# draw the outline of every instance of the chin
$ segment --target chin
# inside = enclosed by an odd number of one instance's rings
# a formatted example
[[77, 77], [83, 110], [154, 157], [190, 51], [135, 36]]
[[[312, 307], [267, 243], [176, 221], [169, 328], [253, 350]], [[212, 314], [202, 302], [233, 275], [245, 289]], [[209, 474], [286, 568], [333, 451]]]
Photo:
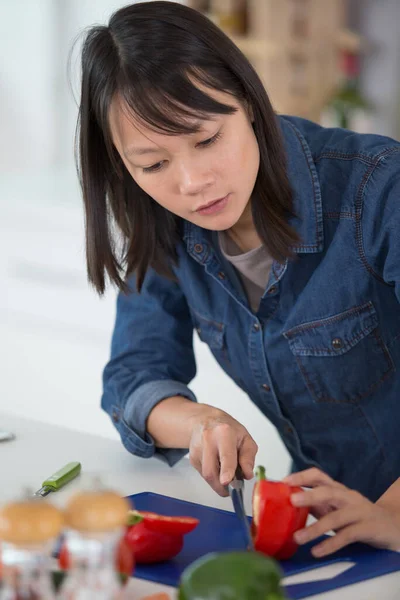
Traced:
[[201, 227], [213, 231], [223, 231], [228, 230], [236, 225], [239, 220], [241, 215], [224, 214], [222, 212], [221, 214], [210, 217], [203, 218], [195, 223]]

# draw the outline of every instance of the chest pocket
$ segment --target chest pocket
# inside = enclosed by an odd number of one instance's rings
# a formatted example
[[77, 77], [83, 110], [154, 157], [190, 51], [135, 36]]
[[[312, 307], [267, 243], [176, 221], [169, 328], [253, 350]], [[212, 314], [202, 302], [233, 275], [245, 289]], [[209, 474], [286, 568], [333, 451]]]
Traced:
[[224, 324], [208, 320], [195, 313], [193, 321], [194, 321], [195, 328], [200, 339], [202, 341], [208, 345], [211, 351], [224, 351]]
[[374, 391], [395, 369], [387, 348], [380, 336], [378, 326], [378, 318], [372, 303], [368, 302], [332, 317], [300, 325], [284, 333], [306, 384], [312, 396], [317, 402], [356, 403]]
[[207, 344], [218, 363], [225, 372], [241, 389], [245, 389], [242, 381], [238, 374], [238, 370], [234, 366], [231, 361], [228, 352], [225, 336], [225, 325], [208, 319], [200, 315], [191, 308], [192, 318], [193, 322], [198, 335], [201, 341]]

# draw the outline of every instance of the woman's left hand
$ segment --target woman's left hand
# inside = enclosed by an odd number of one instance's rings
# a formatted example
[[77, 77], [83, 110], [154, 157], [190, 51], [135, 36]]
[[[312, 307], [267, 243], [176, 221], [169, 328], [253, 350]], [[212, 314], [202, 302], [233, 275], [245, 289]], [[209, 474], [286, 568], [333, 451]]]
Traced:
[[310, 506], [310, 513], [319, 520], [294, 534], [294, 539], [300, 545], [311, 541], [332, 530], [337, 534], [316, 545], [312, 549], [312, 554], [317, 557], [328, 555], [353, 542], [363, 542], [378, 547], [393, 550], [400, 550], [400, 506], [398, 511], [372, 502], [358, 492], [350, 489], [334, 480], [316, 468], [291, 474], [282, 481], [291, 485], [312, 488], [292, 495], [291, 500], [295, 506]]

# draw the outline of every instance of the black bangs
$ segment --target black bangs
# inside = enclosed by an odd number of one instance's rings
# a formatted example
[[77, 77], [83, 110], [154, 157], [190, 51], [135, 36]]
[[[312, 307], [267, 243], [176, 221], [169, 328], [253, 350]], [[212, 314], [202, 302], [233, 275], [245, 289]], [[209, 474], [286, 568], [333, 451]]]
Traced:
[[[155, 78], [157, 82], [146, 80], [142, 81], [127, 65], [120, 73], [115, 85], [114, 98], [117, 94], [123, 103], [125, 112], [130, 116], [156, 132], [169, 135], [190, 134], [198, 132], [201, 128], [201, 121], [212, 119], [213, 115], [218, 114], [230, 115], [237, 111], [237, 106], [221, 103], [208, 94], [207, 90], [218, 89], [218, 83], [210, 73], [203, 73], [198, 69], [189, 69], [172, 73], [164, 74], [164, 78]], [[106, 96], [98, 98], [96, 114], [104, 133], [108, 154], [116, 172], [122, 177], [121, 161], [113, 145], [109, 122], [109, 112], [111, 105], [109, 93], [107, 102]], [[220, 86], [219, 91], [224, 91], [234, 97], [230, 90], [222, 90]]]
[[219, 102], [201, 88], [217, 89], [217, 82], [198, 71], [188, 69], [166, 74], [162, 78], [154, 77], [155, 81], [141, 81], [127, 70], [117, 83], [119, 93], [136, 118], [155, 131], [172, 135], [197, 133], [201, 127], [201, 121], [212, 118], [213, 114], [233, 114], [238, 108]]

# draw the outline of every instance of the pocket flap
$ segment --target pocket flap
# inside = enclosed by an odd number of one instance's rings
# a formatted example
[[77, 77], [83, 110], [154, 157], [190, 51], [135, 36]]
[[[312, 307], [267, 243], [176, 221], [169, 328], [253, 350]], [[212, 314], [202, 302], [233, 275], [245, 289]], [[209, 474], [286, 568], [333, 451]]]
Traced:
[[288, 339], [291, 350], [295, 355], [310, 356], [331, 356], [344, 354], [378, 326], [378, 318], [372, 302], [358, 306], [336, 315], [299, 325], [285, 332], [284, 337]]
[[224, 342], [224, 324], [209, 320], [193, 311], [193, 314], [195, 327], [200, 339], [212, 349], [218, 350], [223, 348]]

